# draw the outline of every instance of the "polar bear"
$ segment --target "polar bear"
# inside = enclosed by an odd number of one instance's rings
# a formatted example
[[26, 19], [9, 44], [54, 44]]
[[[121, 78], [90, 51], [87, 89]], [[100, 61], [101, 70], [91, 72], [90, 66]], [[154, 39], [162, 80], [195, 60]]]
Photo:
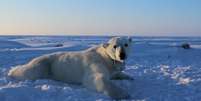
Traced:
[[122, 72], [125, 68], [125, 61], [127, 58], [129, 54], [130, 47], [132, 42], [131, 38], [127, 37], [114, 37], [109, 40], [109, 42], [93, 47], [83, 51], [73, 52], [62, 52], [45, 55], [35, 58], [28, 63], [24, 65], [18, 66], [14, 68], [9, 71], [8, 76], [20, 80], [25, 80], [30, 79], [28, 80], [45, 79], [52, 79], [62, 81], [68, 83], [81, 84], [85, 86], [87, 88], [95, 91], [100, 92], [111, 97], [115, 99], [124, 99], [129, 97], [129, 94], [119, 87], [114, 84], [114, 83], [110, 81], [113, 79], [127, 79], [132, 80], [132, 78]]

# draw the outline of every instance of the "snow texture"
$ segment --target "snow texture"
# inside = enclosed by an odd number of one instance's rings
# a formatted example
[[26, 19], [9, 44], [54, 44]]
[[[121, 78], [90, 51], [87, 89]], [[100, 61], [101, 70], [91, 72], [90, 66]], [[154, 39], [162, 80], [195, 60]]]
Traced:
[[[128, 91], [132, 98], [127, 100], [136, 101], [199, 101], [201, 97], [201, 38], [200, 37], [133, 37], [134, 42], [133, 43], [131, 54], [126, 64], [126, 68], [125, 72], [133, 77], [135, 79], [133, 81], [129, 81], [125, 80], [121, 81], [113, 81], [118, 85]], [[17, 65], [21, 65], [26, 63], [35, 57], [45, 54], [51, 53], [59, 51], [76, 51], [85, 49], [90, 47], [107, 41], [111, 37], [95, 36], [27, 36], [1, 36], [0, 39], [0, 101], [99, 101], [112, 100], [112, 99], [102, 94], [87, 90], [87, 89], [79, 85], [74, 85], [56, 81], [53, 80], [19, 81], [12, 80], [6, 76], [9, 69]], [[181, 43], [189, 43], [192, 48], [187, 50], [180, 47]]]

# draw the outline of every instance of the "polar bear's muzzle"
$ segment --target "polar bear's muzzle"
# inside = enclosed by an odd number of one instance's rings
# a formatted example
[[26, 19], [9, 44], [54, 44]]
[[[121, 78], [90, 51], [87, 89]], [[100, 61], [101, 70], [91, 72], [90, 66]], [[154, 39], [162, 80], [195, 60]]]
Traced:
[[126, 51], [125, 51], [123, 47], [118, 47], [116, 50], [116, 59], [120, 61], [121, 62], [123, 62], [127, 57]]
[[126, 58], [127, 57], [125, 52], [123, 48], [121, 48], [119, 56], [121, 60], [125, 60]]

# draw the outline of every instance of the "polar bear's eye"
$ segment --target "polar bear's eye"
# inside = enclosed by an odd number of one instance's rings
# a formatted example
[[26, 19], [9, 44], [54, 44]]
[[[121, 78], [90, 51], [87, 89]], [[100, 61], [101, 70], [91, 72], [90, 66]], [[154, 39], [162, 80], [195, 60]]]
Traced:
[[126, 44], [124, 44], [125, 47], [129, 47], [128, 46], [127, 42]]
[[113, 48], [116, 49], [117, 47], [118, 46], [114, 45]]

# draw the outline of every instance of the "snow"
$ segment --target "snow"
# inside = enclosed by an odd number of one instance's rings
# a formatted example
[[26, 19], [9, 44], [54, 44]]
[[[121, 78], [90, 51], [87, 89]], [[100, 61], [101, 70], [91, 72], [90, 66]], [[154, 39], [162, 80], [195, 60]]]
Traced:
[[[134, 79], [133, 81], [129, 81], [125, 80], [121, 81], [112, 81], [116, 84], [120, 86], [124, 89], [130, 94], [132, 98], [128, 100], [137, 101], [199, 101], [201, 97], [201, 37], [133, 37], [134, 42], [133, 43], [132, 50], [129, 58], [126, 64], [126, 69], [124, 72], [132, 76]], [[29, 61], [33, 58], [41, 55], [61, 51], [77, 51], [85, 49], [90, 47], [107, 41], [111, 37], [95, 36], [1, 36], [0, 39], [0, 101], [96, 101], [108, 101], [112, 100], [107, 96], [88, 90], [80, 85], [76, 85], [68, 84], [52, 80], [39, 80], [33, 81], [29, 80], [23, 81], [16, 81], [9, 78], [6, 75], [9, 69], [17, 65], [21, 65]], [[187, 50], [179, 47], [183, 43], [189, 43], [192, 48]], [[57, 47], [55, 46], [61, 44], [64, 46]]]

